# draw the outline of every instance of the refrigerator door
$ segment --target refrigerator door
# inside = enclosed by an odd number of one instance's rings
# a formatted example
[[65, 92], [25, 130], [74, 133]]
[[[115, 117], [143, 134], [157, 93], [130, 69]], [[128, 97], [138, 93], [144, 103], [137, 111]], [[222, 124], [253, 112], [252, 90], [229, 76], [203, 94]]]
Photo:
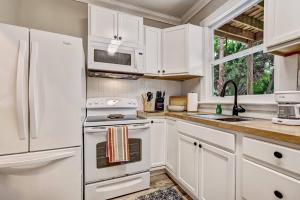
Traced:
[[82, 142], [82, 124], [81, 120], [82, 114], [82, 87], [81, 83], [84, 64], [84, 59], [82, 43], [81, 39], [63, 35], [34, 30], [30, 30], [31, 47], [30, 70], [29, 93], [30, 117], [30, 151], [35, 151], [67, 147], [80, 146]]
[[28, 62], [29, 40], [29, 30], [25, 28], [8, 25], [4, 24], [0, 24], [0, 99], [0, 155], [27, 152], [28, 150]]
[[0, 199], [11, 200], [82, 200], [82, 176], [81, 147], [76, 148], [71, 148], [63, 150], [57, 150], [13, 155], [0, 157]]

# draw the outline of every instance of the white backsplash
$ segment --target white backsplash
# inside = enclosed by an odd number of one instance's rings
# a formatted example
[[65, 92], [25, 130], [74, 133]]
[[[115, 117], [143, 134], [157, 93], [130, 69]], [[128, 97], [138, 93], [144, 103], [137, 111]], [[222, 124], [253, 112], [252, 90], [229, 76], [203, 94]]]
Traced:
[[116, 97], [137, 98], [139, 103], [139, 110], [143, 109], [141, 94], [151, 91], [150, 92], [156, 93], [156, 91], [166, 91], [165, 106], [169, 103], [169, 96], [177, 96], [182, 94], [182, 86], [181, 82], [177, 81], [155, 80], [150, 79], [128, 80], [115, 79], [97, 78], [88, 77], [87, 84], [87, 97]]

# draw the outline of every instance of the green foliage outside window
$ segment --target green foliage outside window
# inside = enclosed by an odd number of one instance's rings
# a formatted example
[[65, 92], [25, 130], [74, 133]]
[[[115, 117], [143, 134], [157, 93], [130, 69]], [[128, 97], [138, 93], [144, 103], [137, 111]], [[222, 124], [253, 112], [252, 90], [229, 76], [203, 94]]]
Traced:
[[[233, 80], [238, 86], [238, 91], [239, 95], [251, 95], [272, 94], [274, 91], [274, 55], [264, 53], [261, 51], [248, 56], [243, 57], [239, 58], [217, 65], [213, 66], [213, 79], [214, 83], [213, 92], [214, 95], [219, 95], [220, 89], [226, 80]], [[224, 42], [224, 56], [228, 56], [246, 49], [249, 48], [247, 44], [233, 40], [225, 39]], [[215, 59], [220, 59], [220, 38], [216, 36], [214, 39], [214, 47]], [[249, 58], [249, 56], [254, 56], [251, 58], [253, 62], [252, 70], [253, 75], [248, 75], [247, 57]], [[219, 73], [220, 67], [224, 67], [224, 82], [220, 81]], [[226, 95], [234, 95], [234, 90], [231, 86], [226, 90]], [[263, 42], [251, 44], [255, 46]], [[251, 84], [249, 87], [249, 80]]]

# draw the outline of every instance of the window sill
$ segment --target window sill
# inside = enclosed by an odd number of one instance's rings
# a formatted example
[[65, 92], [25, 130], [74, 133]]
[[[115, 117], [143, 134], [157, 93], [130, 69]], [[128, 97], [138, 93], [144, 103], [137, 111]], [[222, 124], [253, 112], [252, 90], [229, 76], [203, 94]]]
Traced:
[[[275, 102], [252, 102], [242, 101], [238, 101], [238, 104], [247, 105], [277, 105], [277, 103]], [[224, 100], [226, 101], [219, 101], [215, 100], [217, 101], [200, 101], [197, 103], [205, 105], [217, 104], [221, 104], [228, 105], [233, 104], [233, 101], [231, 102]]]

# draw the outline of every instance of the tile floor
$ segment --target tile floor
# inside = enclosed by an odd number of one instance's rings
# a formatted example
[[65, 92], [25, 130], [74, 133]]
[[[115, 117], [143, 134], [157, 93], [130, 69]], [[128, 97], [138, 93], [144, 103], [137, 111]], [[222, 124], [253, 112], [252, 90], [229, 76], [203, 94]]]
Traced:
[[159, 175], [151, 176], [151, 179], [150, 188], [146, 190], [135, 193], [128, 195], [116, 198], [113, 199], [116, 200], [135, 200], [137, 197], [154, 192], [160, 189], [167, 187], [175, 186], [175, 188], [178, 192], [180, 194], [183, 196], [183, 200], [192, 200], [192, 198], [190, 197], [167, 175], [165, 174], [161, 174]]

